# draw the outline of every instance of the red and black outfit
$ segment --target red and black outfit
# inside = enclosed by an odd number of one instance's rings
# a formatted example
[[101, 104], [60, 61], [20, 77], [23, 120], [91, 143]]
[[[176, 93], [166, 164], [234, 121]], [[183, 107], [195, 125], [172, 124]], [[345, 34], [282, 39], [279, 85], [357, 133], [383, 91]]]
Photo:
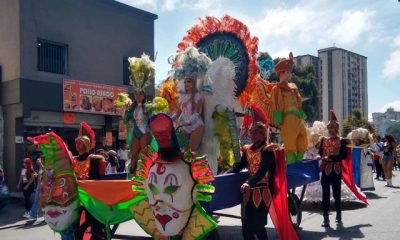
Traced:
[[[88, 152], [79, 155], [75, 158], [76, 160], [76, 170], [75, 172], [78, 180], [100, 180], [101, 176], [105, 175], [105, 164], [96, 159], [92, 158]], [[85, 209], [85, 215], [86, 221], [88, 221], [92, 227], [92, 234], [91, 239], [97, 240], [98, 239], [102, 239], [102, 235], [104, 235], [105, 231], [105, 226], [102, 224], [95, 218]], [[75, 238], [79, 239], [82, 233], [78, 231], [75, 231]], [[78, 224], [79, 226], [79, 221]]]
[[320, 170], [322, 171], [321, 182], [323, 195], [322, 198], [323, 213], [324, 219], [323, 226], [329, 226], [329, 218], [330, 196], [330, 186], [332, 186], [333, 196], [335, 201], [336, 215], [336, 221], [341, 223], [341, 189], [342, 169], [342, 165], [341, 161], [346, 158], [346, 141], [337, 136], [336, 137], [322, 138], [319, 151], [321, 158], [327, 157], [327, 160], [323, 160], [321, 166]]
[[241, 161], [236, 163], [233, 168], [233, 169], [228, 172], [236, 173], [240, 172], [243, 168], [247, 168], [250, 176], [246, 182], [250, 185], [250, 190], [244, 193], [242, 205], [242, 233], [245, 240], [256, 239], [255, 236], [259, 239], [268, 239], [266, 230], [264, 229], [267, 222], [269, 207], [272, 201], [271, 188], [271, 180], [275, 170], [275, 156], [273, 151], [267, 149], [265, 144], [257, 147], [253, 144], [245, 146], [245, 150], [241, 158]]

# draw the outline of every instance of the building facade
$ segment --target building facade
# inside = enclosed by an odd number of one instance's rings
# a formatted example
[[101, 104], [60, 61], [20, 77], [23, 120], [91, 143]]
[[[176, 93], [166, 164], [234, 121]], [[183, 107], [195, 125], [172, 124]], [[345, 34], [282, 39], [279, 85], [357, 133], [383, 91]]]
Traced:
[[321, 120], [322, 118], [322, 103], [321, 88], [322, 84], [321, 79], [321, 62], [319, 58], [315, 56], [307, 54], [308, 55], [301, 55], [294, 57], [294, 62], [295, 66], [310, 65], [314, 66], [313, 67], [316, 78], [316, 84], [318, 92], [317, 101], [318, 105], [317, 108], [318, 110], [317, 119]]
[[376, 127], [376, 131], [379, 135], [383, 137], [386, 133], [387, 129], [394, 124], [399, 124], [400, 122], [400, 111], [395, 111], [394, 108], [389, 108], [383, 113], [375, 112], [377, 113], [372, 113], [373, 123], [374, 123]]
[[[63, 108], [63, 79], [70, 79], [119, 87], [126, 87], [132, 92], [128, 86], [127, 57], [134, 56], [139, 57], [143, 52], [154, 57], [154, 22], [158, 16], [111, 0], [1, 0], [0, 5], [0, 65], [2, 69], [1, 94], [0, 102], [3, 108], [4, 126], [4, 167], [11, 190], [15, 190], [23, 159], [29, 146], [25, 138], [52, 130], [62, 136], [71, 148], [78, 133], [78, 126], [81, 121], [86, 121], [92, 126], [98, 136], [105, 136], [105, 132], [113, 132], [113, 141], [117, 140], [116, 133], [118, 129], [118, 117], [105, 114], [96, 114], [74, 113], [74, 123], [66, 123]], [[154, 96], [154, 88], [147, 91], [149, 97]]]
[[362, 112], [364, 117], [367, 118], [368, 114], [368, 100], [367, 93], [368, 89], [367, 84], [367, 57], [361, 55], [347, 50], [335, 47], [326, 48], [318, 50], [318, 56], [321, 61], [322, 110], [322, 118], [325, 122], [329, 120], [329, 113], [330, 109], [335, 109], [339, 121], [351, 116], [353, 109], [360, 109]]

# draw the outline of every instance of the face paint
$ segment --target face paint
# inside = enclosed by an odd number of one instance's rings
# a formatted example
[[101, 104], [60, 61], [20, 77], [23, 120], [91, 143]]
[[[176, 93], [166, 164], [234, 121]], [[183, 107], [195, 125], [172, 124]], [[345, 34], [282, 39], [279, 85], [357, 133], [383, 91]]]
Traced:
[[44, 219], [51, 229], [57, 232], [61, 232], [65, 230], [69, 227], [76, 221], [79, 216], [79, 202], [77, 198], [75, 201], [74, 201], [70, 204], [64, 207], [53, 205], [47, 205], [43, 208], [44, 214]]
[[171, 163], [155, 163], [150, 169], [148, 178], [146, 182], [146, 192], [148, 196], [150, 205], [153, 211], [154, 216], [156, 220], [156, 225], [161, 234], [167, 236], [174, 236], [180, 234], [180, 233], [186, 225], [190, 217], [193, 206], [192, 190], [195, 183], [192, 178], [189, 165], [182, 161], [176, 161]]

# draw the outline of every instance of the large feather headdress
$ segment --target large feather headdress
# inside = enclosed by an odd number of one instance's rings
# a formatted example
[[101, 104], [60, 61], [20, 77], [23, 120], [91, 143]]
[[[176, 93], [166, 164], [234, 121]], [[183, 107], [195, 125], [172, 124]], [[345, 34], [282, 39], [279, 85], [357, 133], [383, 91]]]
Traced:
[[136, 92], [140, 92], [145, 90], [151, 83], [151, 80], [154, 79], [155, 73], [155, 66], [154, 62], [150, 60], [149, 56], [143, 53], [141, 57], [141, 58], [132, 57], [128, 58], [129, 64], [129, 70], [131, 75], [130, 78], [130, 83]]
[[211, 87], [212, 83], [210, 78], [206, 75], [207, 71], [210, 66], [212, 62], [210, 58], [206, 54], [199, 52], [197, 48], [193, 47], [189, 47], [184, 51], [177, 54], [173, 56], [171, 56], [169, 60], [173, 68], [172, 72], [172, 76], [174, 80], [183, 80], [188, 77], [196, 81], [196, 86], [199, 91], [212, 93], [212, 89]]

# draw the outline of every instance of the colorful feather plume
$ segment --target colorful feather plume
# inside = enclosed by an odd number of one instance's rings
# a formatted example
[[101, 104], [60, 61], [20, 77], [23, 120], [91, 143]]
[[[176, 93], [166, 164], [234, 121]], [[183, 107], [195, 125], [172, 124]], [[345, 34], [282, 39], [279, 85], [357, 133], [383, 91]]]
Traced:
[[198, 20], [200, 22], [187, 31], [187, 35], [183, 39], [178, 45], [178, 51], [181, 52], [186, 50], [187, 48], [195, 46], [202, 40], [208, 36], [215, 33], [232, 33], [241, 40], [247, 51], [249, 60], [248, 65], [248, 77], [245, 89], [241, 93], [238, 98], [242, 106], [247, 106], [251, 101], [251, 94], [255, 88], [258, 74], [257, 56], [258, 52], [258, 38], [254, 37], [251, 37], [248, 27], [240, 21], [225, 14], [221, 19], [209, 16]]

